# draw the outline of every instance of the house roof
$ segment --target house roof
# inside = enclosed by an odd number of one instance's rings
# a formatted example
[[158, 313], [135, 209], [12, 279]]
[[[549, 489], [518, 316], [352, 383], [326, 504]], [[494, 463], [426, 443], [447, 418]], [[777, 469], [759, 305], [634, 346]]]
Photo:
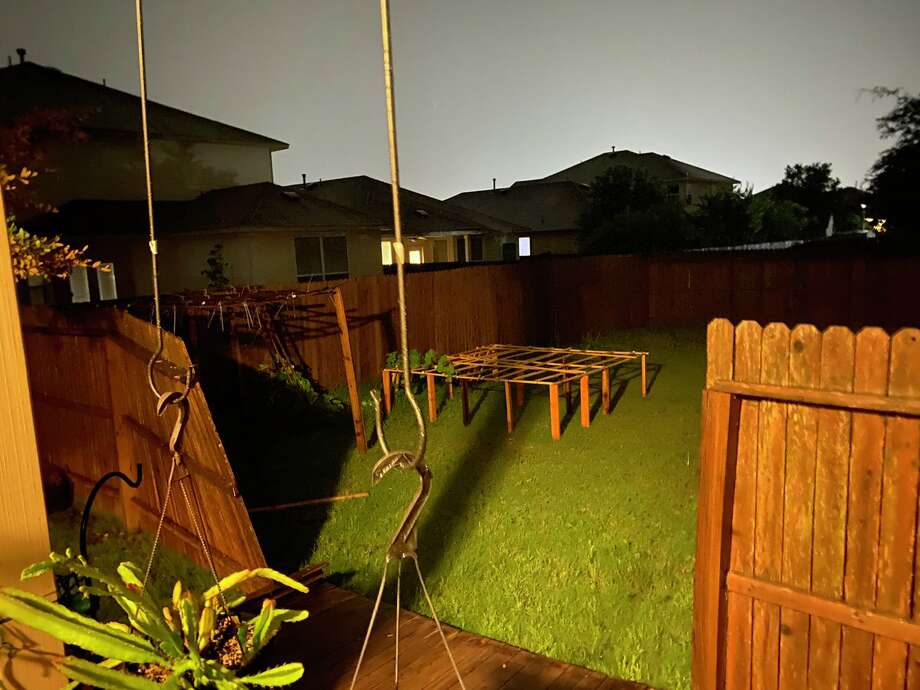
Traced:
[[[96, 135], [137, 137], [141, 134], [140, 100], [137, 96], [47, 67], [29, 61], [0, 69], [0, 123], [7, 123], [34, 109], [68, 109], [81, 114], [81, 128]], [[148, 126], [151, 138], [180, 141], [227, 143], [265, 146], [272, 151], [288, 149], [288, 143], [148, 100]]]
[[[307, 194], [295, 194], [278, 185], [264, 182], [207, 192], [190, 201], [155, 201], [154, 214], [158, 233], [164, 235], [241, 228], [261, 229], [265, 228], [316, 229], [379, 228], [379, 224], [369, 216]], [[39, 232], [51, 232], [80, 237], [123, 235], [145, 235], [148, 231], [147, 207], [144, 201], [77, 200], [62, 205], [58, 213], [44, 215], [29, 222], [26, 228]]]
[[540, 181], [515, 184], [507, 188], [482, 190], [462, 193], [448, 199], [449, 203], [498, 217], [526, 228], [530, 232], [553, 231], [568, 231], [577, 229], [579, 218], [589, 204], [589, 191], [586, 185], [564, 180], [548, 182]]
[[[525, 230], [514, 223], [473, 210], [459, 207], [401, 187], [400, 194], [403, 232], [410, 235], [421, 235], [464, 231], [469, 232], [495, 232], [512, 234]], [[289, 190], [318, 197], [373, 217], [381, 227], [391, 228], [393, 215], [391, 189], [391, 184], [363, 175], [287, 186]]]
[[525, 181], [522, 183], [542, 182], [566, 180], [588, 184], [612, 167], [621, 166], [644, 171], [649, 175], [665, 182], [686, 180], [704, 182], [739, 183], [736, 179], [653, 152], [637, 153], [627, 150], [620, 150], [603, 153], [538, 180]]

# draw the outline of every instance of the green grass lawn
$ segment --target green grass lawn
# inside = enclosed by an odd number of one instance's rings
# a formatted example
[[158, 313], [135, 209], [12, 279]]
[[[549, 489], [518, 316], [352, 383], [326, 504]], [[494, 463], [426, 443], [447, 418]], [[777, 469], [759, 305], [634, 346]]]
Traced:
[[[87, 529], [87, 556], [92, 565], [108, 573], [114, 573], [121, 561], [131, 561], [145, 569], [153, 539], [152, 535], [145, 532], [128, 532], [118, 519], [100, 512], [94, 507]], [[183, 556], [161, 545], [152, 569], [148, 586], [158, 600], [165, 601], [171, 596], [173, 586], [177, 580], [181, 580], [185, 588], [200, 592], [211, 586], [213, 579], [210, 573]], [[70, 548], [75, 554], [79, 553], [79, 530], [82, 506], [48, 515], [50, 539], [52, 550], [61, 553]], [[122, 620], [124, 615], [120, 608], [111, 599], [103, 597], [100, 602], [97, 618], [103, 621]]]
[[[532, 388], [513, 435], [506, 434], [504, 395], [499, 388], [471, 391], [472, 424], [462, 425], [459, 397], [445, 404], [436, 423], [430, 426], [427, 460], [434, 475], [432, 494], [420, 523], [420, 561], [440, 616], [451, 624], [546, 655], [661, 688], [689, 688], [695, 513], [698, 474], [699, 404], [705, 365], [704, 332], [627, 331], [589, 341], [592, 347], [649, 350], [657, 369], [649, 397], [642, 400], [637, 379], [630, 379], [611, 416], [596, 411], [589, 429], [581, 428], [576, 406], [558, 442], [550, 440], [547, 394]], [[249, 506], [369, 490], [371, 468], [380, 455], [378, 446], [362, 457], [350, 446], [348, 421], [328, 419], [314, 425], [256, 404], [240, 412], [223, 412], [220, 426]], [[413, 473], [391, 472], [368, 498], [252, 516], [269, 561], [283, 568], [323, 560], [346, 588], [373, 595], [379, 582], [385, 548], [418, 484]], [[384, 424], [391, 448], [415, 448], [414, 425], [404, 398]], [[419, 590], [404, 584], [403, 604], [426, 614]]]

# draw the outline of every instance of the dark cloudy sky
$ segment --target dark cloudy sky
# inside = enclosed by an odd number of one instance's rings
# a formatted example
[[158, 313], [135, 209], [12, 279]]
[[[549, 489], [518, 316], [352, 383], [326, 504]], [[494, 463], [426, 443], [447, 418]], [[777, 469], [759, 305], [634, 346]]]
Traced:
[[[858, 93], [860, 88], [882, 85], [920, 90], [920, 0], [759, 0], [637, 0], [633, 2], [573, 0], [392, 0], [399, 130], [403, 180], [408, 187], [440, 197], [471, 189], [543, 176], [615, 146], [662, 153], [730, 175], [762, 188], [779, 180], [787, 163], [827, 160], [846, 185], [861, 179], [883, 146], [875, 134], [874, 118], [887, 108]], [[362, 173], [388, 177], [378, 9], [375, 0], [146, 0], [148, 74], [152, 99], [285, 140], [292, 148], [275, 156], [276, 182], [299, 182], [302, 171], [312, 180]], [[33, 61], [137, 93], [132, 1], [126, 0], [0, 0], [0, 57], [24, 46]]]

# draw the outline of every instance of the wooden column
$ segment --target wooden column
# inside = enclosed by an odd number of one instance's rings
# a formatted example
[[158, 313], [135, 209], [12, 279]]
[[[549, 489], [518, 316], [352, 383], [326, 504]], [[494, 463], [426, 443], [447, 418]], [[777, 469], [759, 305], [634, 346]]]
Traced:
[[524, 405], [525, 399], [525, 383], [516, 383], [516, 406], [521, 409]]
[[358, 391], [345, 308], [340, 289], [334, 288], [332, 297], [340, 333], [341, 347], [346, 378], [357, 447], [360, 453], [367, 453], [367, 444], [360, 398]]
[[437, 417], [437, 392], [434, 373], [426, 373], [427, 394], [428, 402], [428, 411], [429, 421], [432, 422], [436, 421]]
[[454, 389], [453, 384], [453, 380], [449, 378], [447, 382], [448, 399], [453, 399], [453, 395]]
[[470, 417], [468, 393], [468, 383], [465, 379], [460, 381], [461, 389], [462, 412], [463, 424], [468, 426], [470, 422]]
[[641, 360], [641, 387], [642, 397], [645, 398], [647, 394], [647, 372], [646, 363], [647, 355], [642, 353]]
[[588, 428], [590, 423], [590, 402], [589, 377], [585, 375], [580, 378], [579, 384], [580, 402], [580, 420], [582, 428]]
[[389, 370], [385, 369], [382, 372], [382, 389], [384, 401], [384, 409], [387, 415], [391, 412], [392, 406], [392, 374]]
[[507, 430], [510, 435], [512, 433], [514, 426], [514, 405], [512, 404], [511, 383], [505, 380], [504, 384], [505, 394]]
[[561, 436], [559, 401], [559, 384], [549, 384], [549, 396], [551, 432], [553, 440], [558, 440]]
[[609, 414], [610, 412], [611, 399], [610, 394], [610, 374], [609, 369], [605, 368], [602, 371], [602, 406], [604, 414]]
[[[33, 416], [20, 319], [12, 270], [9, 240], [2, 197], [0, 192], [0, 439], [0, 535], [3, 556], [0, 560], [0, 586], [11, 586], [53, 599], [56, 593], [52, 575], [20, 581], [20, 572], [26, 566], [48, 557], [50, 546], [39, 462], [38, 448]], [[49, 636], [11, 622], [2, 623], [2, 636], [18, 650], [13, 658], [4, 654], [0, 669], [0, 686], [40, 690], [62, 687], [64, 680], [51, 664], [53, 655], [63, 655], [63, 645]]]

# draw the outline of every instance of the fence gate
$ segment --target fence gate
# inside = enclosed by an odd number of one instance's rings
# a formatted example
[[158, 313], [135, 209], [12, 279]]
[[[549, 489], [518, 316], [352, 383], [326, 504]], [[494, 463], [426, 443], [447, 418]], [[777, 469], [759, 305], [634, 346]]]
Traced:
[[810, 325], [739, 323], [718, 319], [709, 324], [706, 387], [703, 396], [701, 464], [694, 608], [693, 683], [694, 690], [895, 690], [920, 688], [920, 589], [918, 581], [918, 488], [920, 484], [920, 329], [902, 329], [892, 336], [877, 328], [866, 328], [855, 334], [843, 327], [830, 327], [822, 332]]

